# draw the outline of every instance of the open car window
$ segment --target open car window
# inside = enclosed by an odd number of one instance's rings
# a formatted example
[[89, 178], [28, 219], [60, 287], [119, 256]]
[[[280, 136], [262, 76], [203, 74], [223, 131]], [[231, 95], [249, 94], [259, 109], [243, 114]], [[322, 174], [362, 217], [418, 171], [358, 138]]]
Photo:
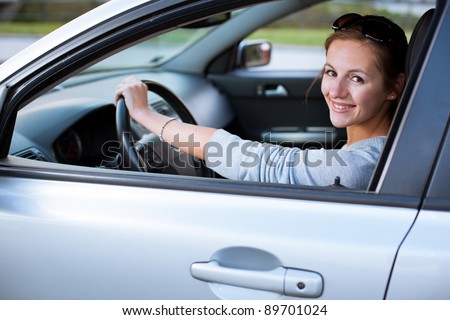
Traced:
[[[187, 50], [214, 33], [221, 25], [204, 28], [179, 28], [138, 44], [98, 63], [79, 74], [68, 79], [53, 90], [34, 101], [19, 112], [11, 150], [11, 155], [55, 163], [98, 168], [115, 168], [120, 149], [120, 140], [117, 136], [116, 110], [113, 99], [115, 87], [125, 76], [136, 75], [142, 79], [158, 82], [167, 87], [188, 104], [189, 111], [198, 124], [226, 129], [242, 138], [303, 148], [341, 148], [345, 143], [345, 132], [332, 127], [324, 101], [318, 86], [305, 95], [323, 65], [325, 52], [321, 43], [332, 30], [329, 26], [336, 12], [330, 13], [330, 6], [343, 11], [384, 12], [385, 8], [355, 5], [350, 8], [344, 7], [339, 2], [331, 4], [320, 4], [284, 17], [261, 27], [249, 34], [245, 40], [265, 39], [273, 45], [272, 60], [267, 66], [231, 69], [233, 72], [217, 72], [213, 70], [210, 74], [190, 75], [167, 66], [175, 58], [180, 59]], [[409, 34], [423, 7], [415, 11], [408, 9], [392, 13], [392, 17], [401, 24]], [[149, 99], [150, 107], [164, 114], [173, 115], [174, 109], [160, 96], [150, 94]], [[132, 131], [137, 141], [149, 132], [136, 123], [132, 123]], [[264, 71], [264, 78], [254, 86], [255, 79], [234, 71], [252, 72]], [[245, 93], [237, 81], [247, 82], [251, 90]], [[302, 72], [307, 73], [286, 75], [277, 71]], [[336, 177], [329, 176], [329, 186], [333, 185]], [[157, 169], [156, 173], [178, 173]], [[237, 15], [233, 13], [229, 25]], [[52, 130], [45, 129], [51, 122]], [[236, 47], [242, 38], [236, 38]], [[211, 101], [200, 99], [207, 96]], [[256, 105], [261, 112], [255, 112]]]

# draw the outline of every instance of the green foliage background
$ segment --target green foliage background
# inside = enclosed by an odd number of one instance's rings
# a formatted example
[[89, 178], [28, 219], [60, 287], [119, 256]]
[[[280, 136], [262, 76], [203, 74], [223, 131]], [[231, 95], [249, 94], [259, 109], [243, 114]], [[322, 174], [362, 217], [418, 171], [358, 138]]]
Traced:
[[[408, 14], [396, 14], [376, 8], [371, 1], [362, 1], [340, 0], [342, 1], [326, 2], [309, 8], [299, 13], [294, 14], [272, 24], [266, 28], [261, 29], [248, 37], [252, 39], [267, 39], [273, 43], [291, 45], [321, 46], [326, 38], [332, 31], [330, 26], [334, 18], [349, 12], [357, 12], [361, 14], [371, 14], [387, 16], [404, 28], [409, 35], [418, 17]], [[54, 30], [66, 22], [83, 13], [99, 5], [101, 1], [93, 0], [65, 1], [59, 0], [49, 1], [32, 1], [28, 0], [23, 3], [14, 21], [0, 22], [0, 34], [17, 34], [44, 35]]]

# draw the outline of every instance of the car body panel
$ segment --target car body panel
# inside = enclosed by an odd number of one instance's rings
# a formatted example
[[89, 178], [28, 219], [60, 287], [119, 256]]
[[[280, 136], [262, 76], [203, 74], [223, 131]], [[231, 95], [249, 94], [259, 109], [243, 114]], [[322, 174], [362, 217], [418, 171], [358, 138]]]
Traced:
[[448, 211], [437, 211], [421, 210], [417, 220], [405, 241], [402, 245], [397, 258], [390, 283], [387, 295], [387, 299], [442, 299], [446, 300], [450, 299], [450, 274], [448, 270], [442, 266], [447, 266], [450, 262], [450, 233], [448, 232], [450, 225], [450, 216]]
[[387, 294], [387, 299], [450, 299], [450, 286], [446, 285], [450, 282], [450, 273], [446, 267], [450, 262], [450, 235], [449, 231], [450, 225], [450, 192], [448, 187], [450, 155], [450, 137], [449, 124], [447, 124], [447, 130], [434, 170], [423, 206], [418, 217], [401, 247], [398, 254]]
[[[1, 269], [1, 299], [211, 299], [215, 297], [207, 284], [193, 279], [189, 274], [191, 263], [210, 260], [216, 252], [229, 247], [248, 247], [265, 251], [277, 257], [283, 266], [314, 271], [323, 276], [324, 286], [323, 299], [383, 299], [392, 264], [398, 246], [415, 218], [416, 210], [348, 204], [339, 204], [315, 201], [305, 201], [199, 192], [169, 190], [59, 181], [9, 178], [3, 177], [2, 184], [0, 242], [5, 244], [14, 239], [14, 246], [2, 245], [0, 255], [7, 258]], [[7, 200], [19, 190], [23, 196], [20, 200], [15, 195], [13, 203]]]

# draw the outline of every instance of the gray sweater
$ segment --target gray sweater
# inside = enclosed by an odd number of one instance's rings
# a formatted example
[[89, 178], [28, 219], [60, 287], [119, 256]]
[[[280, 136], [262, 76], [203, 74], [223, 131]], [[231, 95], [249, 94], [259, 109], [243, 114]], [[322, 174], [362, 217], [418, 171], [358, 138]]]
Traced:
[[333, 184], [335, 177], [339, 176], [342, 185], [349, 188], [366, 189], [369, 183], [378, 158], [382, 150], [386, 137], [379, 137], [362, 140], [349, 146], [345, 146], [341, 149], [337, 150], [316, 149], [302, 150], [298, 148], [288, 148], [275, 145], [244, 140], [223, 130], [218, 130], [207, 145], [205, 152], [205, 162], [208, 167], [226, 178], [236, 180], [319, 186], [328, 186]]

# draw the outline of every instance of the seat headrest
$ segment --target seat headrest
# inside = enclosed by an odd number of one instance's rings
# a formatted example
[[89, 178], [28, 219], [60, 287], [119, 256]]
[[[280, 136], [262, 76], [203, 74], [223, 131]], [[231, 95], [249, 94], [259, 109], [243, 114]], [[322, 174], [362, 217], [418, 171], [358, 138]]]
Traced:
[[412, 71], [417, 61], [422, 48], [424, 44], [424, 39], [426, 38], [428, 30], [432, 20], [435, 9], [433, 8], [425, 12], [421, 17], [417, 23], [412, 33], [409, 45], [406, 56], [406, 63], [405, 70], [407, 79]]

